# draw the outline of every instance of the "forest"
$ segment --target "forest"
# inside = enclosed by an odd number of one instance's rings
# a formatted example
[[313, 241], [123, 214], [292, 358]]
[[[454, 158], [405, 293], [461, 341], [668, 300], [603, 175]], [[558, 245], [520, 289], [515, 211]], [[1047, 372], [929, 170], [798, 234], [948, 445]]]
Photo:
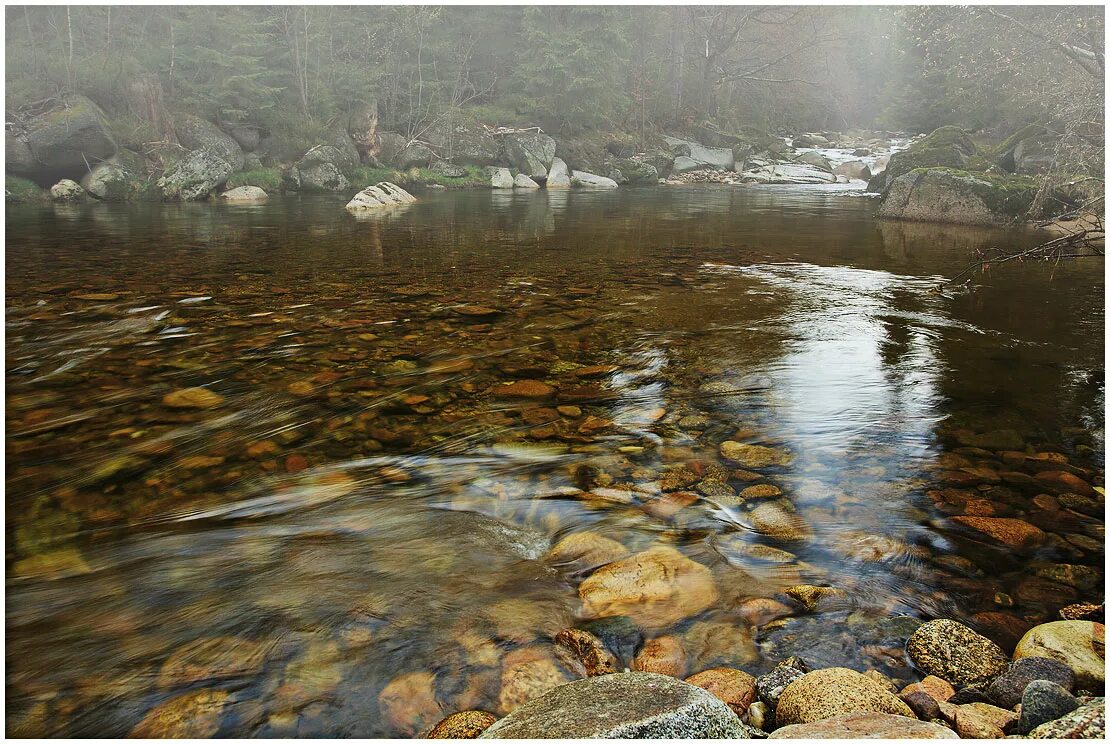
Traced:
[[468, 107], [489, 125], [538, 126], [551, 131], [609, 130], [641, 134], [709, 119], [724, 128], [747, 126], [768, 130], [838, 130], [861, 127], [927, 132], [946, 124], [1005, 135], [1030, 122], [1082, 123], [1101, 132], [1103, 8], [1099, 7], [882, 7], [696, 6], [652, 7], [230, 6], [226, 7], [86, 6], [7, 7], [8, 109], [75, 91], [91, 97], [136, 141], [160, 138], [138, 114], [154, 80], [169, 108], [191, 111], [214, 121], [261, 125], [295, 149], [318, 138], [320, 131], [372, 109], [382, 128], [416, 138], [447, 111]]

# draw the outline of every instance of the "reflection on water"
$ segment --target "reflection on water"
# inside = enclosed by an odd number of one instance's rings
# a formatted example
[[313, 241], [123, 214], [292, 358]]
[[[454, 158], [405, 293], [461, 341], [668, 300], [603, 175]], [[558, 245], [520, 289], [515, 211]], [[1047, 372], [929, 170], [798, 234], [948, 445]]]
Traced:
[[[685, 649], [689, 673], [724, 663], [756, 672], [789, 655], [912, 679], [901, 645], [918, 617], [956, 616], [999, 639], [1077, 599], [1101, 599], [1102, 414], [1102, 267], [1021, 267], [981, 278], [976, 292], [936, 289], [982, 244], [1035, 240], [1023, 233], [876, 223], [873, 202], [838, 189], [686, 187], [605, 192], [479, 192], [429, 195], [413, 206], [358, 221], [329, 199], [274, 200], [264, 205], [98, 205], [9, 209], [7, 283], [7, 609], [9, 734], [69, 735], [165, 734], [176, 715], [190, 735], [413, 736], [456, 709], [504, 710], [577, 671], [552, 651], [551, 637], [565, 626], [589, 627], [629, 666], [645, 639], [673, 634]], [[631, 621], [593, 618], [600, 600], [581, 603], [578, 585], [599, 566], [666, 544], [709, 569], [716, 599], [706, 604], [689, 587], [648, 607], [612, 600]], [[1030, 539], [1008, 546], [956, 521], [965, 517], [1022, 519]]]

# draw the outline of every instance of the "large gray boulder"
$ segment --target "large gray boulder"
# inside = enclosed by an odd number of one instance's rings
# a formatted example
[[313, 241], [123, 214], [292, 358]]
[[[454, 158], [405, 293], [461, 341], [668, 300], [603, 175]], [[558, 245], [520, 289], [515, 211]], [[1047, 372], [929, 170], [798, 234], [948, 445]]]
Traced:
[[479, 738], [495, 739], [544, 738], [588, 739], [593, 738], [752, 738], [747, 728], [721, 700], [702, 689], [667, 676], [642, 672], [629, 672], [592, 677], [560, 686], [526, 703], [487, 729]]
[[357, 213], [382, 207], [400, 205], [416, 202], [416, 198], [400, 187], [390, 182], [381, 182], [357, 193], [346, 206], [347, 211]]
[[1051, 170], [1055, 162], [1054, 143], [1044, 138], [1031, 137], [1020, 141], [1013, 150], [1014, 172], [1019, 174], [1030, 175], [1042, 174]]
[[6, 130], [5, 137], [5, 170], [13, 173], [28, 174], [33, 173], [36, 167], [36, 161], [27, 141], [10, 130]]
[[139, 183], [129, 170], [115, 163], [107, 162], [99, 164], [95, 167], [81, 179], [81, 185], [88, 193], [98, 200], [107, 201], [125, 201], [131, 198], [138, 189]]
[[836, 176], [824, 169], [804, 163], [774, 163], [755, 167], [742, 173], [743, 180], [752, 182], [767, 184], [811, 184], [836, 183]]
[[261, 128], [256, 125], [243, 123], [235, 123], [226, 126], [226, 131], [236, 142], [244, 153], [254, 152], [259, 147], [262, 137]]
[[609, 189], [618, 187], [617, 182], [610, 178], [582, 171], [574, 170], [571, 173], [571, 181], [574, 186], [588, 188], [594, 188]]
[[506, 155], [511, 165], [531, 178], [545, 178], [555, 156], [556, 145], [555, 140], [545, 134], [537, 132], [523, 132], [506, 135], [504, 141]]
[[814, 151], [810, 151], [801, 154], [796, 157], [796, 162], [804, 163], [831, 172], [833, 169], [827, 158]]
[[85, 196], [85, 192], [79, 184], [69, 179], [63, 179], [50, 188], [50, 193], [51, 197], [54, 201], [63, 202], [70, 202], [79, 201]]
[[192, 201], [207, 198], [214, 190], [223, 185], [234, 171], [232, 165], [208, 148], [190, 152], [173, 166], [158, 180], [157, 185], [165, 198]]
[[1011, 224], [1025, 217], [1036, 193], [1036, 183], [1031, 179], [1015, 176], [991, 176], [941, 168], [932, 168], [912, 171], [898, 177], [891, 182], [883, 196], [878, 213], [879, 218], [927, 222], [973, 225]]
[[[679, 172], [678, 167], [678, 156], [688, 157], [701, 167], [709, 167], [720, 170], [733, 170], [735, 166], [735, 156], [732, 148], [720, 148], [708, 147], [692, 140], [686, 140], [674, 137], [664, 136], [664, 141], [669, 145], [676, 156], [675, 172]], [[691, 171], [694, 168], [686, 168]]]
[[614, 163], [614, 167], [620, 171], [629, 183], [639, 183], [643, 182], [654, 183], [659, 179], [659, 171], [655, 165], [645, 160], [633, 157], [633, 158], [619, 160]]
[[552, 160], [545, 185], [547, 189], [566, 189], [572, 186], [569, 170], [566, 163], [561, 159], [556, 157]]
[[348, 176], [352, 175], [354, 168], [360, 164], [361, 160], [359, 152], [354, 142], [345, 130], [339, 128], [334, 131], [328, 144], [334, 148], [338, 154], [334, 163], [344, 175]]
[[393, 165], [397, 156], [405, 147], [407, 143], [403, 135], [393, 132], [379, 132], [373, 139], [374, 144], [367, 153], [384, 164]]
[[479, 122], [463, 115], [459, 114], [434, 127], [424, 136], [440, 153], [442, 157], [449, 158], [455, 163], [466, 165], [488, 166], [497, 164], [504, 161], [504, 149], [501, 141], [488, 132]]
[[510, 189], [514, 187], [514, 179], [509, 169], [502, 167], [490, 167], [486, 169], [490, 176], [490, 184], [493, 189]]
[[234, 171], [241, 170], [244, 160], [243, 152], [238, 142], [231, 136], [219, 129], [215, 124], [192, 114], [179, 114], [174, 117], [174, 130], [181, 145], [189, 150], [209, 150], [231, 165]]
[[514, 179], [514, 187], [524, 189], [538, 189], [541, 187], [535, 181], [527, 176], [523, 173], [518, 173]]
[[404, 147], [393, 159], [394, 164], [401, 169], [408, 169], [414, 167], [425, 167], [438, 158], [435, 152], [425, 144], [414, 142]]
[[[9, 150], [6, 159], [6, 168], [16, 173], [31, 174], [66, 174], [75, 176], [88, 170], [90, 165], [112, 157], [117, 149], [103, 112], [95, 103], [83, 96], [71, 95], [42, 111], [28, 117], [8, 131], [6, 138]], [[20, 117], [9, 115], [10, 119]]]
[[837, 165], [833, 170], [834, 175], [843, 175], [853, 180], [869, 180], [872, 174], [869, 166], [864, 162], [860, 160], [852, 160]]
[[125, 201], [131, 199], [144, 187], [147, 176], [147, 163], [142, 157], [126, 149], [121, 149], [112, 158], [96, 165], [80, 179], [81, 186], [93, 197], [102, 201]]
[[290, 174], [291, 185], [294, 189], [305, 192], [338, 192], [347, 190], [351, 185], [343, 172], [343, 164], [347, 162], [341, 150], [333, 145], [319, 145], [308, 150], [293, 167]]

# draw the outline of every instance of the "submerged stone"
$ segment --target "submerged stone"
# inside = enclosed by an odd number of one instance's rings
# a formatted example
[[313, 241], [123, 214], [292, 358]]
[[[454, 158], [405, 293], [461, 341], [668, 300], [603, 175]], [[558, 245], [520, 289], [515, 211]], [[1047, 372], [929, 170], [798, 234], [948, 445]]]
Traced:
[[579, 594], [583, 602], [583, 612], [586, 617], [629, 616], [644, 628], [664, 628], [680, 620], [698, 614], [717, 601], [718, 594], [712, 575], [708, 568], [689, 559], [670, 546], [658, 546], [598, 569], [579, 585]]

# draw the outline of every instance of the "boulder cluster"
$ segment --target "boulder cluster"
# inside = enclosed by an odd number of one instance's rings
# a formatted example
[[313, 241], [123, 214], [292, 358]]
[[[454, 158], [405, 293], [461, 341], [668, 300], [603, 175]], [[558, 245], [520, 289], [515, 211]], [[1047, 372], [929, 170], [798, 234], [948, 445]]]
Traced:
[[870, 179], [867, 190], [883, 194], [878, 216], [887, 219], [974, 225], [1005, 225], [1031, 218], [1051, 217], [1079, 206], [1100, 195], [1103, 182], [1091, 180], [1056, 188], [1040, 212], [1030, 213], [1043, 183], [1035, 177], [1052, 168], [1052, 140], [1043, 127], [1024, 127], [995, 148], [979, 147], [964, 130], [954, 126], [944, 126], [916, 140], [908, 148], [892, 154], [887, 168]]
[[[452, 714], [436, 722], [415, 723], [411, 705], [398, 706], [413, 735], [422, 731], [431, 738], [907, 738], [932, 739], [1025, 737], [1030, 738], [1103, 738], [1105, 729], [1103, 624], [1086, 620], [1061, 620], [1036, 626], [1021, 640], [1011, 659], [998, 645], [957, 621], [943, 619], [922, 623], [906, 642], [906, 657], [923, 677], [900, 688], [882, 673], [838, 667], [811, 670], [804, 660], [792, 656], [758, 677], [736, 667], [715, 667], [681, 679], [688, 669], [680, 644], [668, 644], [666, 635], [644, 644], [631, 669], [620, 670], [614, 637], [578, 629], [557, 634], [555, 653], [549, 655], [536, 647], [507, 671], [512, 694], [502, 698], [502, 716], [474, 709]], [[595, 582], [582, 584], [589, 614], [624, 612], [633, 608], [615, 605], [604, 588], [610, 575], [631, 572], [642, 579], [649, 598], [635, 620], [638, 625], [667, 624], [675, 617], [669, 597], [678, 590], [711, 602], [716, 596], [696, 564], [665, 548], [619, 560]]]

